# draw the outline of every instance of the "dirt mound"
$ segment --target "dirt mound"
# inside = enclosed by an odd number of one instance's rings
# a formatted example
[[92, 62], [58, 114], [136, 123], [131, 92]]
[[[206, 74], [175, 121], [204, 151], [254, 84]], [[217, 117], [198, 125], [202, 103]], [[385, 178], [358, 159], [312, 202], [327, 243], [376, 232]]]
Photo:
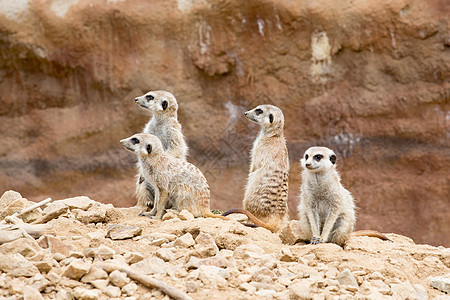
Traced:
[[[28, 221], [52, 226], [35, 239], [31, 237], [24, 237], [0, 244], [0, 296], [9, 299], [104, 299], [112, 298], [141, 299], [162, 299], [164, 294], [170, 294], [176, 299], [320, 299], [332, 297], [358, 299], [380, 299], [391, 296], [395, 299], [413, 299], [444, 298], [449, 291], [450, 253], [448, 248], [415, 244], [410, 238], [392, 233], [388, 235], [392, 242], [366, 237], [353, 237], [345, 249], [333, 244], [305, 245], [284, 245], [281, 237], [262, 228], [248, 228], [234, 220], [228, 221], [212, 218], [194, 218], [185, 211], [180, 213], [171, 211], [165, 215], [164, 220], [154, 220], [139, 216], [136, 208], [118, 208], [96, 202], [85, 196], [51, 202], [37, 209], [35, 217]], [[0, 200], [22, 199], [18, 193], [8, 192]], [[18, 227], [32, 223], [20, 223], [17, 217], [5, 216], [6, 220], [15, 220]], [[0, 231], [0, 238], [4, 237], [4, 231]]]

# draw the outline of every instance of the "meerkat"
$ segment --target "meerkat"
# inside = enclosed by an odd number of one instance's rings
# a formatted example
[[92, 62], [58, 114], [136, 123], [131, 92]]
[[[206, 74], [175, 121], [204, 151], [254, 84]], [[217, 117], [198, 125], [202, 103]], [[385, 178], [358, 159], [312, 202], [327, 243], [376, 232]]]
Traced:
[[[164, 151], [169, 154], [181, 160], [186, 160], [188, 149], [182, 131], [181, 126], [177, 118], [178, 105], [175, 97], [169, 92], [161, 90], [157, 91], [151, 91], [139, 97], [135, 97], [135, 101], [139, 106], [152, 112], [152, 117], [145, 126], [143, 132], [155, 135], [159, 138], [162, 143]], [[145, 181], [138, 163], [138, 172], [136, 178], [136, 190], [135, 194], [137, 199], [137, 206], [144, 212], [148, 211], [153, 206], [154, 192], [154, 188], [150, 183]]]
[[284, 135], [284, 116], [281, 109], [272, 105], [260, 105], [244, 114], [249, 120], [259, 124], [261, 127], [260, 133], [254, 142], [251, 152], [251, 160], [249, 173], [243, 201], [243, 205], [244, 209], [233, 209], [221, 214], [224, 216], [234, 213], [243, 213], [256, 225], [263, 227], [273, 232], [278, 232], [289, 219], [287, 202], [288, 198], [288, 185], [289, 165], [288, 152]]
[[324, 147], [311, 147], [305, 153], [300, 162], [303, 168], [302, 177], [302, 184], [300, 190], [300, 202], [298, 208], [300, 227], [305, 240], [310, 241], [311, 245], [326, 242], [330, 242], [344, 247], [351, 235], [364, 235], [377, 237], [387, 241], [389, 239], [380, 233], [375, 231], [368, 230], [353, 232], [356, 221], [355, 208], [354, 200], [350, 192], [342, 186], [340, 177], [336, 169], [336, 155], [331, 149]]
[[145, 181], [151, 184], [154, 188], [154, 205], [152, 210], [144, 215], [161, 219], [168, 204], [174, 209], [180, 211], [185, 209], [191, 213], [196, 217], [214, 217], [228, 220], [228, 218], [218, 215], [213, 214], [210, 210], [210, 189], [204, 176], [198, 168], [187, 162], [166, 153], [161, 142], [157, 136], [146, 133], [140, 133], [120, 141], [125, 148], [137, 155], [141, 171]]

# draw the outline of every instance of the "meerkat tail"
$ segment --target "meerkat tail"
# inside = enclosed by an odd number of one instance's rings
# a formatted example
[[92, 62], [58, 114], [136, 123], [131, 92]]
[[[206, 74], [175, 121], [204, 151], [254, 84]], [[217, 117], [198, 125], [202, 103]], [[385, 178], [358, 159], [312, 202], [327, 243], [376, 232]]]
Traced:
[[379, 239], [387, 241], [393, 241], [391, 240], [383, 234], [377, 231], [373, 230], [360, 230], [352, 232], [352, 236], [366, 236], [379, 238]]
[[206, 217], [219, 218], [223, 220], [229, 221], [230, 219], [224, 216], [217, 214], [215, 214], [208, 210], [207, 210], [203, 213], [203, 217]]
[[[276, 232], [276, 228], [258, 219], [258, 218], [248, 211], [244, 209], [234, 208], [236, 209], [231, 209], [223, 213], [222, 212], [222, 216], [226, 216], [231, 214], [238, 213], [244, 214], [248, 217], [250, 221], [254, 223], [254, 225], [252, 224], [242, 224], [249, 227], [262, 227], [272, 232]], [[256, 225], [258, 226], [253, 226]]]

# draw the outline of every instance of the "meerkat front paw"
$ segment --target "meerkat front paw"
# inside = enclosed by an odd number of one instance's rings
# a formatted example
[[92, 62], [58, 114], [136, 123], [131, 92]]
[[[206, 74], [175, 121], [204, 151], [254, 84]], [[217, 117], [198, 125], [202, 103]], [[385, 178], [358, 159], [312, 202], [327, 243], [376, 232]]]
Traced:
[[138, 215], [143, 216], [144, 216], [152, 218], [154, 218], [155, 214], [156, 216], [156, 211], [153, 210], [149, 212], [143, 212]]
[[314, 245], [316, 244], [323, 243], [323, 240], [321, 238], [317, 237], [312, 237], [311, 242], [310, 240], [310, 244], [314, 244]]

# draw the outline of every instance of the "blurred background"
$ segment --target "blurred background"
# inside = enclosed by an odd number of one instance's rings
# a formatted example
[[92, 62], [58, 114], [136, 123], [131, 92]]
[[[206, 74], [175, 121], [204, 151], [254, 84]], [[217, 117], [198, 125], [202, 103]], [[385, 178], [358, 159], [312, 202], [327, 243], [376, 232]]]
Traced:
[[223, 210], [241, 206], [248, 169], [250, 148], [260, 128], [243, 117], [243, 112], [260, 104], [275, 104], [283, 110], [291, 165], [290, 173], [289, 206], [292, 218], [296, 218], [301, 171], [299, 160], [308, 146], [321, 145], [334, 149], [338, 156], [338, 166], [344, 186], [352, 192], [359, 206], [357, 229], [371, 229], [408, 235], [417, 243], [450, 246], [450, 67], [449, 2], [445, 0], [336, 1], [254, 0], [242, 1], [210, 0], [0, 0], [0, 194], [12, 188], [34, 202], [51, 196], [54, 200], [84, 194], [98, 201], [126, 207], [135, 205], [134, 192], [135, 156], [120, 147], [119, 140], [142, 130], [150, 115], [134, 103], [134, 98], [150, 90], [163, 89], [173, 93], [179, 102], [179, 118], [190, 149], [188, 160], [204, 172], [212, 191], [211, 208]]

